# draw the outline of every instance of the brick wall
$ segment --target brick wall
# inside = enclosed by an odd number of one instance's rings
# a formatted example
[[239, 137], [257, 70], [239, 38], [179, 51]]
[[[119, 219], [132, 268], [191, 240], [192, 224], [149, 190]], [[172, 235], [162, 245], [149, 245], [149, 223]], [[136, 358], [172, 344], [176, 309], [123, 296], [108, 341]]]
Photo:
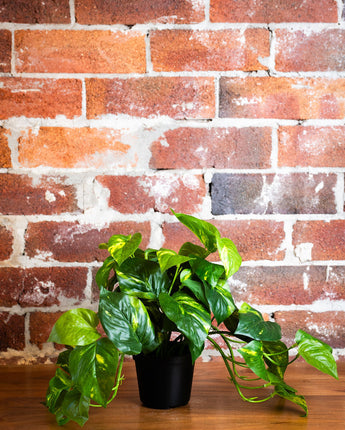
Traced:
[[46, 341], [50, 329], [61, 312], [73, 306], [96, 308], [97, 297], [93, 277], [105, 254], [96, 247], [115, 233], [143, 232], [144, 245], [178, 247], [188, 236], [169, 213], [169, 207], [213, 221], [223, 233], [236, 242], [245, 262], [230, 284], [237, 301], [249, 301], [282, 325], [287, 341], [298, 325], [332, 344], [339, 358], [345, 357], [345, 227], [344, 204], [345, 142], [345, 11], [342, 0], [158, 0], [154, 1], [92, 0], [1, 0], [0, 9], [0, 363], [49, 362], [57, 353]]

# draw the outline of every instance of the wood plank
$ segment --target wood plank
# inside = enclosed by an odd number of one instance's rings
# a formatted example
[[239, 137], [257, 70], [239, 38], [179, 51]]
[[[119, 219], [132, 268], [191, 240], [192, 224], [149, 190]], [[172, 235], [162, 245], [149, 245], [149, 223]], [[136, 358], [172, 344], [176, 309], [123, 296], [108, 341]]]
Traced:
[[[298, 362], [289, 372], [286, 381], [306, 397], [309, 408], [309, 418], [301, 418], [301, 410], [289, 402], [276, 398], [261, 404], [250, 404], [240, 399], [232, 384], [227, 379], [227, 374], [222, 361], [216, 360], [208, 363], [196, 362], [191, 401], [187, 406], [169, 410], [154, 410], [141, 406], [138, 394], [134, 365], [132, 361], [125, 362], [124, 370], [126, 379], [120, 389], [118, 396], [107, 409], [99, 408], [92, 408], [89, 421], [84, 428], [99, 430], [119, 429], [124, 430], [193, 430], [248, 429], [265, 430], [276, 429], [277, 425], [284, 429], [324, 429], [330, 427], [334, 430], [344, 429], [345, 421], [345, 363], [339, 363], [340, 382]], [[5, 430], [20, 429], [33, 430], [62, 429], [55, 423], [55, 417], [40, 403], [44, 398], [48, 382], [55, 372], [55, 366], [0, 367], [0, 428]], [[64, 428], [68, 430], [80, 428], [76, 423], [68, 423]]]

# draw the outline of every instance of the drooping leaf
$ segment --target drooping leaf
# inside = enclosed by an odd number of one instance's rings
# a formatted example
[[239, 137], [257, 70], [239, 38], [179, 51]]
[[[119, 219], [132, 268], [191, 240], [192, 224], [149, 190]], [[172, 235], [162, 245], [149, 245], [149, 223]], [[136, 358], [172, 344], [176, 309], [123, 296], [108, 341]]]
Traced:
[[208, 302], [205, 295], [205, 290], [204, 286], [200, 281], [196, 281], [191, 278], [192, 276], [192, 271], [189, 269], [185, 269], [181, 272], [180, 276], [181, 288], [183, 287], [187, 287], [195, 296], [197, 300], [198, 300], [207, 307], [208, 307]]
[[225, 287], [225, 282], [227, 281], [219, 282], [216, 286], [212, 287], [208, 284], [204, 284], [206, 297], [211, 310], [214, 315], [216, 319], [218, 324], [222, 323], [226, 319], [235, 311], [236, 307], [233, 300], [231, 293]]
[[158, 260], [160, 267], [161, 271], [164, 272], [170, 268], [174, 266], [179, 266], [184, 263], [190, 260], [192, 258], [187, 256], [179, 255], [175, 252], [173, 250], [165, 249], [161, 248], [157, 253]]
[[116, 347], [123, 353], [133, 355], [138, 354], [142, 351], [149, 352], [157, 347], [154, 328], [147, 311], [141, 300], [136, 297], [120, 292], [110, 292], [102, 288], [101, 290], [99, 306], [99, 317], [106, 334]]
[[299, 406], [304, 410], [305, 414], [304, 416], [308, 416], [308, 409], [304, 396], [296, 394], [296, 390], [291, 387], [281, 380], [279, 383], [275, 384], [275, 394], [279, 395], [279, 396], [292, 402]]
[[221, 265], [213, 263], [207, 261], [196, 257], [192, 259], [189, 263], [193, 271], [194, 271], [201, 281], [206, 282], [213, 287], [217, 285], [219, 280], [224, 273], [224, 267]]
[[182, 292], [178, 292], [171, 296], [166, 293], [161, 293], [159, 297], [159, 302], [163, 311], [168, 318], [175, 323], [178, 328], [185, 336], [189, 341], [191, 346], [190, 348], [192, 355], [193, 362], [194, 362], [202, 350], [211, 325], [210, 314], [205, 309], [202, 304], [199, 303], [190, 296]]
[[108, 251], [113, 258], [119, 266], [128, 258], [133, 255], [141, 243], [142, 237], [140, 233], [134, 233], [136, 234], [126, 236], [124, 235], [114, 235], [108, 240], [107, 247]]
[[197, 237], [210, 253], [217, 251], [217, 239], [221, 236], [218, 230], [215, 226], [208, 222], [194, 217], [193, 216], [180, 213], [176, 213], [172, 211], [179, 221], [192, 231], [196, 237]]
[[211, 253], [206, 249], [198, 245], [194, 244], [190, 242], [185, 242], [180, 248], [179, 252], [178, 253], [179, 255], [190, 256], [196, 256], [201, 258], [205, 258]]
[[332, 354], [332, 348], [327, 344], [307, 333], [302, 330], [298, 330], [295, 337], [295, 340], [298, 346], [298, 352], [304, 359], [307, 363], [313, 366], [319, 370], [334, 377], [334, 378], [338, 379], [337, 366], [334, 358]]
[[269, 377], [266, 369], [265, 362], [263, 356], [263, 345], [261, 341], [254, 340], [249, 343], [238, 350], [244, 359], [246, 363], [253, 372], [262, 379], [268, 381]]
[[281, 328], [277, 323], [269, 321], [265, 321], [261, 313], [253, 308], [249, 305], [244, 302], [238, 312], [239, 321], [234, 335], [242, 335], [250, 337], [254, 340], [271, 341], [281, 340]]
[[230, 239], [226, 238], [217, 238], [217, 246], [219, 255], [222, 262], [224, 266], [226, 278], [228, 278], [238, 271], [241, 265], [242, 261], [240, 254], [239, 254], [235, 245]]
[[105, 407], [112, 391], [115, 379], [117, 369], [119, 354], [114, 344], [108, 338], [102, 338], [97, 341], [89, 345], [77, 347], [70, 353], [70, 370], [73, 381], [84, 396], [88, 397], [97, 403]]
[[117, 277], [121, 291], [138, 297], [152, 300], [157, 299], [161, 292], [167, 292], [170, 286], [170, 280], [167, 274], [162, 272], [158, 263], [153, 261], [146, 260], [139, 258], [132, 258], [125, 261], [117, 270]]
[[111, 271], [116, 268], [115, 267], [116, 263], [112, 256], [108, 256], [104, 261], [101, 267], [97, 271], [95, 279], [98, 286], [100, 287], [102, 286], [106, 288], [108, 287], [108, 281]]
[[97, 315], [94, 311], [86, 309], [80, 308], [78, 309], [73, 309], [62, 314], [53, 327], [48, 340], [50, 342], [54, 342], [60, 344], [75, 346], [76, 345], [87, 345], [97, 340], [101, 336], [98, 332], [96, 328], [99, 322]]
[[45, 406], [49, 409], [50, 412], [55, 414], [61, 407], [63, 399], [65, 395], [72, 385], [72, 381], [69, 375], [60, 368], [57, 368], [55, 375], [49, 382], [48, 391], [47, 389]]
[[264, 359], [271, 373], [276, 375], [283, 380], [285, 372], [288, 365], [289, 359], [289, 355], [288, 350], [285, 344], [281, 341], [268, 342], [264, 341], [263, 344], [263, 352], [269, 356], [269, 358], [265, 355]]
[[68, 391], [64, 397], [61, 410], [63, 415], [67, 417], [67, 418], [76, 422], [81, 426], [85, 424], [88, 419], [89, 415], [89, 398], [81, 394], [79, 390], [75, 387], [70, 391]]

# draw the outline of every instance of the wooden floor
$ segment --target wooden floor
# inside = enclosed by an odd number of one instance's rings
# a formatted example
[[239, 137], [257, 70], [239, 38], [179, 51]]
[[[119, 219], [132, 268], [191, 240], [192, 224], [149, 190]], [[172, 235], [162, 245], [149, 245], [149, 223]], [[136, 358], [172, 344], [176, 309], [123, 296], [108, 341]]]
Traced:
[[[345, 430], [345, 362], [339, 365], [340, 380], [337, 381], [301, 364], [296, 365], [294, 371], [289, 371], [287, 381], [306, 397], [309, 408], [309, 418], [303, 418], [299, 408], [278, 398], [273, 399], [263, 404], [252, 405], [241, 400], [228, 380], [224, 366], [220, 360], [207, 363], [196, 362], [191, 402], [186, 406], [170, 410], [152, 410], [142, 406], [139, 399], [133, 362], [126, 362], [124, 369], [126, 379], [119, 392], [118, 396], [108, 408], [92, 408], [89, 421], [83, 428], [93, 430], [182, 430], [187, 429], [191, 430], [264, 429], [316, 429]], [[33, 366], [27, 367], [0, 368], [0, 430], [37, 430], [62, 429], [55, 423], [55, 417], [40, 403], [44, 398], [48, 382], [56, 370], [54, 366]], [[64, 428], [68, 430], [80, 428], [76, 423], [68, 423]]]

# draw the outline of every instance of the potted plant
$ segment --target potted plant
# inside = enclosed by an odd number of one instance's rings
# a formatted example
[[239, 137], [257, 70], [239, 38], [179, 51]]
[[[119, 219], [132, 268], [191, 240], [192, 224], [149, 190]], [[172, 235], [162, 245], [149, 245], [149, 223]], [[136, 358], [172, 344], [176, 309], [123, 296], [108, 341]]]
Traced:
[[[277, 323], [265, 320], [260, 312], [246, 303], [237, 308], [226, 281], [240, 268], [241, 258], [233, 242], [227, 238], [222, 238], [217, 228], [210, 223], [192, 216], [173, 212], [179, 221], [192, 231], [200, 241], [200, 246], [186, 241], [177, 253], [169, 249], [140, 249], [141, 234], [112, 236], [107, 243], [100, 244], [100, 248], [107, 249], [109, 254], [96, 274], [96, 281], [100, 289], [98, 313], [87, 309], [73, 309], [64, 313], [58, 320], [51, 331], [49, 341], [65, 345], [66, 349], [58, 357], [56, 374], [50, 381], [45, 403], [61, 425], [73, 420], [82, 426], [87, 421], [90, 407], [106, 407], [115, 396], [122, 381], [122, 366], [125, 354], [135, 357], [138, 379], [141, 374], [148, 375], [152, 386], [154, 377], [150, 369], [161, 369], [160, 362], [168, 371], [167, 389], [172, 390], [172, 399], [156, 404], [145, 389], [145, 381], [139, 381], [139, 391], [142, 402], [151, 407], [173, 407], [189, 402], [190, 386], [185, 389], [173, 384], [180, 369], [183, 381], [192, 380], [193, 365], [202, 352], [206, 341], [210, 342], [222, 357], [231, 380], [242, 399], [251, 402], [261, 402], [277, 395], [300, 406], [307, 416], [308, 411], [305, 398], [284, 382], [285, 369], [300, 356], [308, 363], [323, 372], [337, 378], [337, 370], [331, 347], [301, 330], [297, 331], [294, 345], [287, 347], [281, 340], [281, 328]], [[246, 368], [253, 372], [253, 380], [262, 379], [261, 388], [273, 387], [267, 397], [248, 397], [244, 394], [248, 377], [241, 375], [240, 368]], [[209, 261], [207, 257], [217, 251], [221, 264]], [[295, 350], [295, 358], [289, 359], [289, 351]], [[146, 367], [140, 371], [142, 360]], [[158, 379], [163, 379], [161, 370]], [[240, 345], [235, 352], [234, 345]], [[159, 383], [153, 391], [159, 390]]]

